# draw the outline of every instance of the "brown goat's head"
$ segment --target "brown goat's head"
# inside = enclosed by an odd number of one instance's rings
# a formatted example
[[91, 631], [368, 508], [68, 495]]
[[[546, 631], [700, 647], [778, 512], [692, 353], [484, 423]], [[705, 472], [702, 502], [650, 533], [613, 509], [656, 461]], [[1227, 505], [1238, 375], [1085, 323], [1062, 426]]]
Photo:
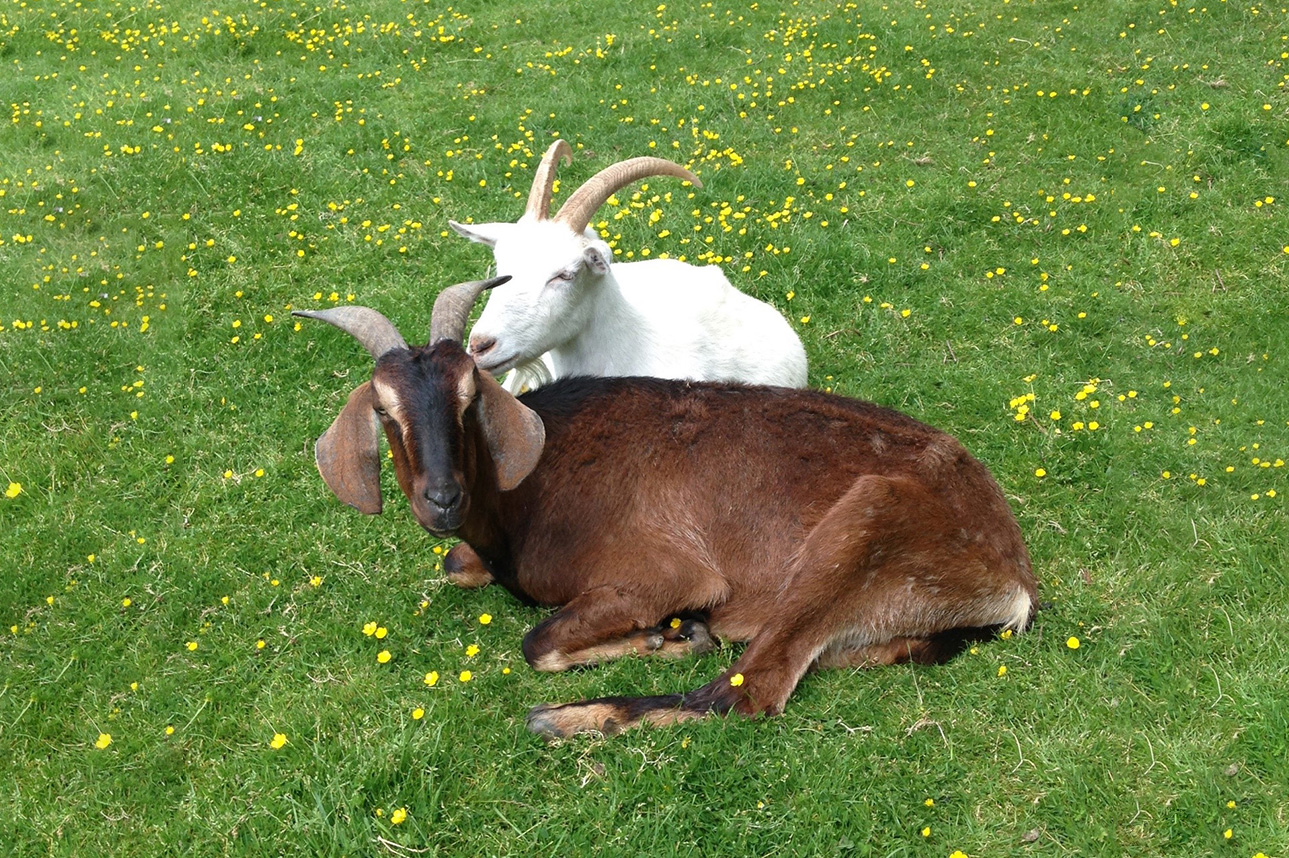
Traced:
[[378, 427], [383, 429], [392, 453], [397, 479], [419, 523], [428, 531], [441, 536], [455, 532], [467, 518], [473, 493], [495, 487], [503, 491], [515, 488], [536, 466], [544, 443], [544, 427], [539, 417], [507, 392], [488, 373], [480, 371], [460, 343], [466, 317], [479, 292], [503, 282], [505, 278], [460, 284], [444, 290], [434, 304], [429, 345], [409, 348], [388, 318], [365, 307], [341, 307], [318, 311], [296, 311], [297, 315], [323, 320], [355, 336], [377, 361], [371, 380], [357, 387], [332, 425], [314, 447], [320, 475], [340, 500], [367, 514], [378, 514], [382, 508]]

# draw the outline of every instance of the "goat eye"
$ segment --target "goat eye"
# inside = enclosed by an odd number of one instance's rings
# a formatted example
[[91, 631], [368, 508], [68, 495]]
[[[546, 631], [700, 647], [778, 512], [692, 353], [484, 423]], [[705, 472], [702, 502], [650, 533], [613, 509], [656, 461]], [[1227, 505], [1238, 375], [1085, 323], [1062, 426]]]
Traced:
[[374, 409], [375, 413], [381, 417], [387, 417], [388, 415], [386, 409], [380, 406], [375, 406]]

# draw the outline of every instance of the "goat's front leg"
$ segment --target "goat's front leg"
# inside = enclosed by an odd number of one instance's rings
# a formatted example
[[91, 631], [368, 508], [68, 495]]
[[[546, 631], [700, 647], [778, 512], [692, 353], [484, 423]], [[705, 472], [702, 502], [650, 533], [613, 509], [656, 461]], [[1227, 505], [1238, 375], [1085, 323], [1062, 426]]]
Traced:
[[481, 588], [496, 580], [484, 560], [466, 542], [461, 542], [448, 551], [444, 559], [444, 567], [448, 580], [456, 586], [468, 589]]
[[562, 671], [575, 666], [593, 664], [630, 654], [653, 654], [675, 657], [710, 650], [714, 644], [704, 621], [691, 617], [675, 624], [659, 625], [660, 617], [668, 617], [668, 607], [650, 603], [639, 595], [609, 585], [586, 590], [527, 634], [523, 642], [523, 652], [528, 663], [536, 670], [548, 672]]

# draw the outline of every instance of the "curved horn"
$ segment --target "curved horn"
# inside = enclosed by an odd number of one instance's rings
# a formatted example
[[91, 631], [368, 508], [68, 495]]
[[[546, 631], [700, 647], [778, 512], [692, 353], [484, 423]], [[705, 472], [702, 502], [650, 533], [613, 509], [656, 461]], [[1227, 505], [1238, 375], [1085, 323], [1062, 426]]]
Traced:
[[510, 280], [510, 275], [488, 279], [457, 284], [443, 289], [435, 300], [431, 320], [430, 346], [446, 338], [460, 343], [463, 335], [465, 323], [474, 304], [481, 292], [502, 284]]
[[561, 159], [566, 166], [572, 162], [572, 151], [568, 143], [562, 139], [557, 139], [547, 150], [536, 171], [525, 210], [525, 216], [530, 216], [536, 220], [544, 220], [548, 219], [550, 202], [557, 164]]
[[649, 176], [668, 175], [688, 181], [696, 187], [702, 187], [701, 181], [692, 173], [679, 165], [663, 159], [645, 156], [634, 158], [614, 164], [602, 170], [575, 191], [565, 202], [555, 216], [554, 220], [565, 223], [577, 234], [584, 231], [595, 213], [613, 193], [636, 181]]
[[293, 310], [292, 315], [316, 319], [326, 322], [354, 336], [376, 360], [392, 349], [407, 348], [406, 342], [392, 323], [378, 311], [362, 306], [340, 306], [321, 310]]

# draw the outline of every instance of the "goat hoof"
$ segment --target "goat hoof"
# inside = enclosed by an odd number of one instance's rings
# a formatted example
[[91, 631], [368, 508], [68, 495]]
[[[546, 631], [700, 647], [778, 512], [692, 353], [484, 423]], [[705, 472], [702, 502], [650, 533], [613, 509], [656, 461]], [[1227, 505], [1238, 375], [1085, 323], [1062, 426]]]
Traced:
[[486, 586], [494, 581], [494, 577], [482, 559], [467, 543], [462, 542], [450, 549], [444, 559], [443, 565], [450, 583], [464, 589], [473, 589]]
[[647, 653], [655, 652], [663, 647], [665, 639], [662, 633], [657, 632], [647, 634], [643, 639], [642, 644], [643, 651]]
[[492, 583], [494, 579], [491, 574], [485, 571], [481, 573], [470, 571], [459, 571], [457, 572], [449, 572], [446, 577], [451, 584], [462, 589], [476, 589], [484, 587]]
[[695, 653], [706, 653], [716, 648], [716, 643], [706, 623], [699, 620], [688, 620], [683, 623], [678, 631], [680, 637], [690, 643], [691, 651]]
[[526, 726], [529, 731], [549, 740], [564, 738], [566, 734], [560, 727], [552, 712], [558, 707], [548, 704], [542, 704], [531, 709], [526, 718]]

